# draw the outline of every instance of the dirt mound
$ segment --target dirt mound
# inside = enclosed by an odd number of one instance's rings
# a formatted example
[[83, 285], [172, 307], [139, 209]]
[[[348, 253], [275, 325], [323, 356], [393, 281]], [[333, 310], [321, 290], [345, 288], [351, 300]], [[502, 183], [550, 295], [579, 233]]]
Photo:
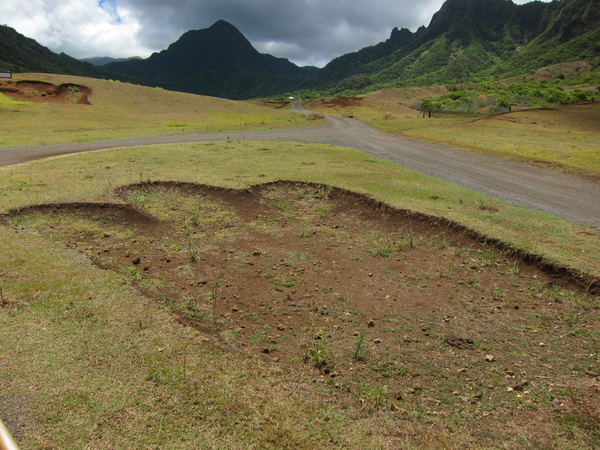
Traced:
[[48, 235], [85, 254], [101, 268], [118, 272], [141, 292], [169, 308], [180, 322], [212, 336], [214, 345], [284, 366], [297, 377], [358, 408], [391, 408], [405, 413], [416, 408], [442, 415], [454, 414], [456, 407], [469, 417], [500, 413], [495, 408], [515, 401], [515, 377], [527, 377], [527, 390], [519, 395], [539, 406], [538, 414], [552, 414], [558, 409], [600, 412], [600, 404], [591, 396], [578, 404], [566, 393], [557, 404], [546, 395], [551, 383], [560, 383], [566, 391], [580, 387], [581, 379], [599, 372], [593, 364], [578, 375], [565, 365], [564, 359], [596, 352], [597, 299], [550, 266], [539, 266], [535, 258], [518, 255], [446, 221], [395, 209], [355, 193], [320, 185], [282, 182], [262, 185], [238, 191], [175, 182], [142, 184], [121, 188], [118, 193], [127, 204], [88, 204], [39, 206], [16, 211], [6, 219], [15, 230]]
[[57, 86], [51, 83], [39, 81], [29, 81], [26, 80], [17, 82], [9, 81], [0, 82], [0, 92], [15, 100], [49, 103], [90, 104], [89, 97], [92, 93], [91, 89], [86, 86], [68, 83]]

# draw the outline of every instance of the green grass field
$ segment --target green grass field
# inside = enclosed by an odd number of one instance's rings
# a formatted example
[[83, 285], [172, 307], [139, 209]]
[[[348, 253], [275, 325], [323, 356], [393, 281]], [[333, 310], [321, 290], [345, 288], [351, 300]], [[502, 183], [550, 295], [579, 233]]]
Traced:
[[[86, 255], [85, 244], [63, 241], [58, 233], [39, 234], [24, 214], [9, 214], [0, 229], [0, 413], [24, 448], [389, 448], [592, 448], [600, 442], [596, 404], [585, 400], [597, 383], [598, 355], [589, 350], [600, 345], [598, 299], [581, 288], [577, 296], [557, 289], [523, 288], [523, 303], [539, 305], [504, 333], [482, 337], [474, 354], [482, 360], [492, 344], [512, 354], [510, 362], [498, 360], [490, 368], [498, 380], [515, 377], [514, 385], [528, 377], [525, 361], [553, 367], [552, 375], [531, 378], [533, 384], [545, 382], [534, 403], [520, 392], [475, 415], [461, 415], [434, 405], [437, 400], [463, 402], [452, 390], [457, 371], [440, 373], [440, 385], [414, 399], [390, 400], [383, 378], [376, 389], [361, 392], [364, 407], [336, 400], [335, 395], [311, 382], [312, 372], [303, 365], [268, 364], [241, 351], [232, 351], [223, 340], [178, 323], [167, 307], [142, 295], [123, 274], [98, 268]], [[82, 202], [121, 203], [117, 188], [142, 182], [175, 181], [238, 189], [279, 180], [320, 183], [360, 193], [394, 207], [442, 218], [514, 250], [589, 280], [600, 278], [600, 240], [596, 231], [544, 214], [510, 206], [351, 149], [320, 145], [274, 142], [222, 142], [124, 148], [57, 157], [0, 169], [0, 214], [37, 204]], [[95, 89], [91, 106], [0, 103], [0, 117], [8, 125], [1, 146], [24, 145], [162, 134], [178, 128], [218, 131], [244, 126], [304, 126], [311, 124], [288, 111], [107, 82], [77, 80]], [[482, 142], [499, 131], [477, 122], [461, 129], [461, 140]], [[408, 319], [403, 334], [414, 333], [440, 317], [421, 316]], [[569, 340], [550, 360], [541, 354], [542, 345]], [[453, 358], [445, 347], [425, 348], [421, 352], [434, 351], [437, 359]], [[407, 386], [421, 393], [418, 376], [412, 371]], [[570, 324], [566, 336], [552, 321]], [[102, 235], [103, 229], [86, 229], [83, 223], [80, 231]], [[468, 378], [459, 389], [467, 389], [478, 381]], [[462, 374], [472, 368], [464, 353]], [[125, 230], [122, 239], [136, 240]], [[533, 341], [535, 348], [522, 351]], [[422, 126], [419, 133], [433, 132]], [[473, 326], [487, 328], [484, 321]]]
[[15, 74], [12, 83], [27, 80], [48, 82], [57, 86], [66, 83], [86, 86], [93, 91], [89, 98], [91, 105], [54, 103], [40, 103], [15, 101], [0, 93], [0, 112], [2, 119], [2, 133], [0, 137], [0, 147], [10, 147], [44, 145], [73, 142], [84, 142], [136, 137], [170, 135], [185, 133], [210, 133], [313, 126], [319, 121], [307, 121], [305, 116], [294, 113], [286, 108], [277, 108], [261, 102], [238, 102], [216, 98], [179, 93], [124, 83], [69, 76], [42, 74]]
[[598, 153], [598, 143], [600, 136], [600, 102], [557, 106], [546, 109], [516, 111], [511, 113], [487, 117], [472, 115], [434, 114], [432, 118], [424, 118], [421, 113], [410, 108], [420, 96], [428, 97], [442, 93], [444, 88], [432, 89], [412, 89], [405, 92], [379, 92], [366, 95], [359, 106], [327, 106], [318, 101], [309, 103], [308, 107], [323, 113], [341, 116], [352, 116], [386, 132], [420, 140], [438, 143], [503, 158], [523, 161], [532, 164], [565, 172], [582, 174], [596, 177], [600, 176], [600, 159]]

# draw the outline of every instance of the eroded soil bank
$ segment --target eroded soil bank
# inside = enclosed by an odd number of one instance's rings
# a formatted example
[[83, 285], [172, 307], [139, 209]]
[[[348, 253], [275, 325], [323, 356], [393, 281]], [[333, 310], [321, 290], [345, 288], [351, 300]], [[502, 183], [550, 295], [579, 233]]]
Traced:
[[600, 413], [598, 348], [600, 341], [597, 285], [541, 263], [533, 256], [518, 254], [444, 221], [394, 209], [357, 194], [321, 185], [281, 182], [235, 191], [182, 183], [153, 183], [122, 187], [118, 193], [123, 203], [42, 205], [20, 210], [5, 219], [16, 231], [38, 234], [89, 256], [99, 268], [118, 272], [136, 289], [170, 309], [179, 324], [195, 327], [205, 333], [207, 345], [245, 354], [283, 368], [295, 381], [313, 385], [332, 399], [357, 409], [388, 410], [407, 417], [467, 417], [500, 423], [533, 414], [541, 421], [562, 414], [576, 417], [583, 429], [597, 430]]
[[89, 87], [70, 83], [58, 85], [41, 81], [24, 81], [4, 81], [0, 82], [0, 92], [15, 100], [24, 101], [29, 101], [41, 103], [60, 103], [83, 104], [90, 105], [89, 97], [93, 93]]

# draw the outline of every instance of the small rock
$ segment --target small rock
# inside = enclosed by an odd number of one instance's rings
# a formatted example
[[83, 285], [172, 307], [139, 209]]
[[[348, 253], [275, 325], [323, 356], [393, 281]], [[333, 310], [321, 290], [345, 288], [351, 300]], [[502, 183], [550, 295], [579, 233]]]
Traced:
[[278, 324], [277, 326], [277, 330], [282, 331], [286, 330], [285, 329], [285, 326], [282, 324]]
[[375, 323], [373, 319], [369, 320], [367, 323], [368, 327], [374, 327], [375, 325]]
[[376, 339], [375, 338], [374, 343], [378, 344], [382, 342], [382, 340], [380, 339]]
[[262, 351], [262, 353], [267, 354], [271, 353], [271, 350], [268, 348], [263, 348]]
[[524, 380], [511, 388], [514, 390], [519, 391], [523, 390], [523, 388], [529, 384], [529, 381], [525, 380]]
[[489, 355], [489, 354], [485, 356], [485, 361], [490, 362], [494, 361], [495, 359], [496, 358], [492, 355]]
[[543, 342], [540, 342], [539, 345], [540, 347], [544, 347], [547, 345]]
[[132, 260], [132, 264], [135, 265], [139, 265], [141, 263], [141, 259], [140, 257], [136, 257], [136, 258]]

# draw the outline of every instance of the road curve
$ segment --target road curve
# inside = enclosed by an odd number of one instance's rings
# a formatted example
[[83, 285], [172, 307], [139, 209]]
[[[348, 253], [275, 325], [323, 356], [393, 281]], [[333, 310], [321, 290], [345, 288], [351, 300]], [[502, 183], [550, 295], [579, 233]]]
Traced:
[[[575, 223], [590, 226], [600, 230], [600, 184], [572, 175], [559, 173], [538, 168], [522, 163], [494, 158], [444, 146], [416, 141], [386, 134], [354, 119], [339, 118], [327, 116], [328, 121], [324, 126], [300, 129], [256, 131], [243, 133], [186, 134], [182, 135], [126, 139], [97, 142], [0, 149], [0, 167], [58, 155], [97, 150], [145, 145], [233, 140], [274, 140], [329, 144], [355, 148], [373, 155], [432, 176], [517, 206], [549, 213]], [[297, 101], [291, 107], [295, 112], [308, 113]]]

